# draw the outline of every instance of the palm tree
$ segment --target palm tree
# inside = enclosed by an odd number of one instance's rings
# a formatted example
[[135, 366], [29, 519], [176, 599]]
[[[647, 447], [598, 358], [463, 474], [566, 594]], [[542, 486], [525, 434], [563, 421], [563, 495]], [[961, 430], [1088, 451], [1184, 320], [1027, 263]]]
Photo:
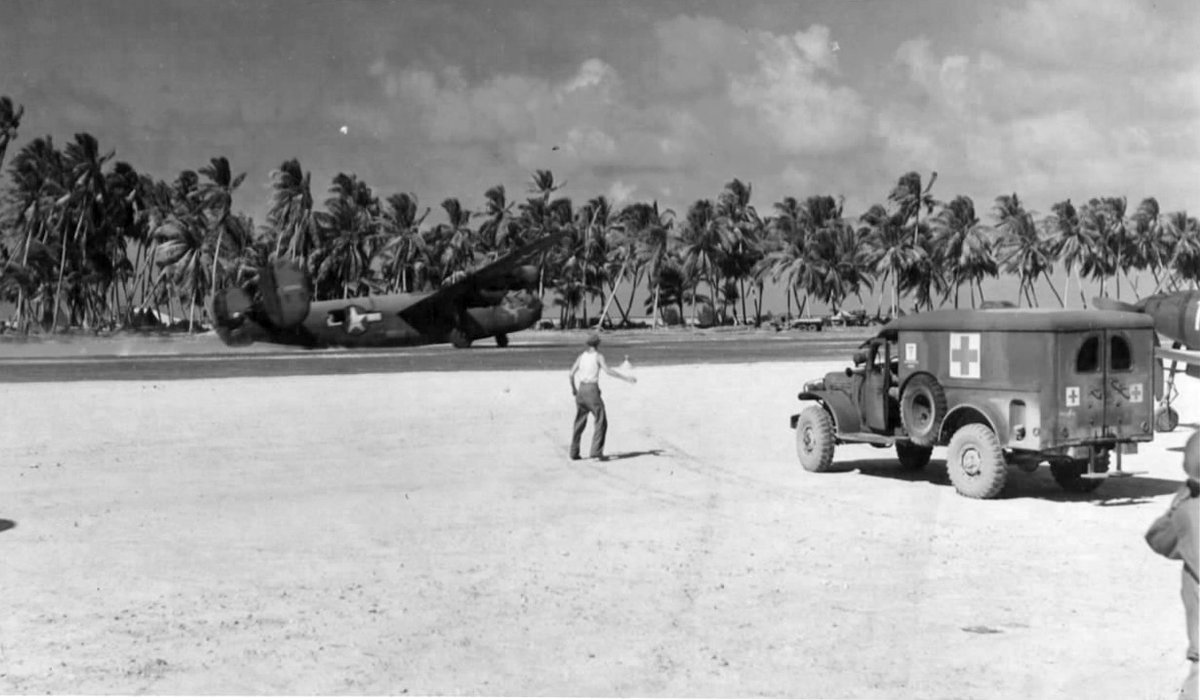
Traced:
[[447, 216], [448, 222], [437, 226], [433, 232], [434, 259], [438, 266], [438, 273], [442, 282], [453, 282], [468, 271], [475, 257], [475, 236], [468, 223], [473, 214], [461, 205], [457, 198], [446, 198], [441, 205]]
[[1082, 273], [1101, 280], [1100, 293], [1103, 297], [1107, 292], [1107, 281], [1110, 276], [1117, 277], [1117, 298], [1120, 299], [1119, 274], [1123, 265], [1122, 260], [1123, 252], [1126, 245], [1125, 217], [1126, 201], [1120, 197], [1092, 198], [1080, 211], [1079, 220], [1081, 229], [1086, 232], [1093, 242], [1088, 255], [1084, 258]]
[[314, 217], [314, 203], [310, 186], [311, 173], [304, 172], [298, 160], [292, 159], [282, 163], [279, 169], [271, 173], [273, 193], [271, 207], [267, 215], [268, 222], [278, 232], [274, 254], [277, 259], [285, 242], [289, 258], [302, 260], [304, 268], [308, 269], [308, 259], [318, 243], [318, 229]]
[[200, 168], [199, 173], [209, 181], [203, 184], [198, 192], [201, 207], [209, 213], [208, 220], [217, 237], [212, 258], [211, 288], [215, 292], [220, 285], [218, 266], [221, 260], [222, 244], [225, 234], [229, 231], [237, 232], [238, 249], [235, 255], [240, 253], [240, 249], [246, 242], [246, 232], [240, 230], [239, 226], [232, 225], [231, 213], [233, 192], [244, 181], [246, 174], [242, 173], [233, 178], [228, 160], [224, 156], [212, 158], [209, 165]]
[[1171, 241], [1169, 257], [1166, 266], [1168, 274], [1164, 276], [1165, 286], [1171, 290], [1177, 289], [1180, 283], [1200, 283], [1200, 220], [1188, 215], [1186, 211], [1178, 211], [1168, 215], [1164, 227]]
[[185, 300], [190, 302], [188, 314], [188, 329], [190, 333], [194, 328], [196, 303], [208, 296], [211, 285], [207, 272], [209, 268], [205, 263], [205, 245], [210, 226], [196, 196], [186, 196], [195, 192], [196, 174], [191, 171], [184, 171], [177, 180], [174, 189], [176, 194], [172, 213], [153, 230], [152, 238], [156, 245], [153, 255], [154, 263], [159, 269], [158, 284], [167, 284], [177, 293], [183, 291]]
[[926, 209], [927, 215], [931, 215], [934, 208], [938, 203], [930, 194], [933, 185], [936, 181], [938, 175], [935, 170], [931, 175], [927, 186], [922, 190], [920, 174], [913, 172], [908, 172], [901, 177], [887, 199], [897, 205], [901, 226], [912, 228], [912, 241], [915, 246], [918, 242], [921, 229], [920, 214], [922, 208]]
[[316, 219], [321, 231], [321, 245], [310, 258], [317, 295], [328, 298], [340, 293], [342, 298], [347, 298], [367, 284], [370, 276], [370, 265], [382, 240], [379, 231], [379, 204], [370, 187], [353, 175], [338, 173], [330, 189], [331, 196], [325, 201], [326, 211], [316, 213]]
[[15, 140], [24, 111], [24, 106], [19, 106], [14, 109], [12, 100], [7, 96], [0, 96], [0, 169], [2, 169], [8, 144]]
[[483, 213], [484, 220], [479, 229], [480, 243], [489, 251], [494, 250], [503, 253], [524, 243], [520, 239], [520, 229], [512, 212], [512, 204], [507, 200], [505, 188], [500, 184], [488, 189], [485, 193], [485, 205]]
[[967, 283], [971, 291], [972, 308], [976, 308], [975, 289], [979, 289], [980, 301], [983, 302], [982, 278], [989, 275], [995, 277], [998, 273], [998, 266], [992, 253], [991, 243], [986, 230], [976, 216], [972, 200], [968, 196], [959, 195], [943, 207], [932, 221], [935, 258], [953, 286], [955, 308], [958, 308], [960, 284]]
[[1069, 199], [1057, 203], [1052, 206], [1052, 214], [1044, 221], [1044, 225], [1055, 240], [1054, 256], [1063, 262], [1065, 270], [1064, 294], [1068, 293], [1071, 271], [1076, 271], [1076, 280], [1083, 307], [1087, 308], [1086, 298], [1082, 286], [1081, 276], [1084, 267], [1094, 256], [1095, 242], [1090, 232], [1081, 226], [1079, 215]]
[[682, 245], [679, 252], [683, 263], [685, 276], [692, 280], [693, 296], [693, 311], [695, 311], [695, 296], [697, 287], [702, 280], [709, 284], [712, 301], [716, 301], [720, 267], [727, 240], [727, 226], [720, 218], [712, 201], [702, 199], [694, 202], [687, 212], [682, 238]]
[[29, 267], [33, 262], [44, 263], [48, 256], [52, 262], [55, 256], [49, 255], [47, 246], [49, 233], [56, 225], [55, 218], [59, 211], [56, 203], [65, 192], [66, 175], [61, 153], [54, 146], [50, 136], [29, 141], [17, 154], [12, 163], [10, 174], [14, 183], [9, 201], [11, 229], [19, 238], [10, 242], [8, 246], [14, 257], [20, 256], [19, 274], [27, 284], [19, 287], [16, 312], [18, 321], [24, 328], [34, 296], [38, 296], [39, 306], [45, 301], [44, 286], [54, 271], [52, 266], [39, 265], [36, 269]]
[[[1166, 228], [1166, 223], [1155, 198], [1149, 197], [1142, 201], [1131, 218], [1132, 228], [1128, 252], [1137, 270], [1150, 270], [1157, 289], [1160, 282], [1160, 272], [1163, 268], [1167, 258], [1170, 235]], [[1135, 298], [1139, 296], [1136, 284], [1131, 282]]]
[[1007, 273], [1016, 273], [1020, 279], [1020, 288], [1018, 292], [1018, 304], [1022, 295], [1031, 307], [1039, 306], [1034, 285], [1038, 277], [1044, 277], [1062, 307], [1066, 306], [1051, 280], [1053, 253], [1053, 242], [1045, 239], [1040, 235], [1032, 214], [1026, 211], [1016, 194], [997, 196], [993, 209], [1000, 233], [996, 246], [1000, 261]]
[[[115, 153], [100, 155], [98, 141], [88, 133], [77, 133], [73, 142], [69, 143], [64, 152], [64, 164], [71, 184], [69, 190], [58, 202], [64, 212], [71, 211], [76, 223], [73, 235], [67, 238], [65, 227], [61, 232], [61, 252], [58, 281], [54, 298], [53, 328], [58, 329], [58, 316], [62, 298], [63, 281], [67, 275], [67, 260], [68, 250], [78, 244], [80, 263], [73, 271], [76, 277], [80, 277], [88, 246], [89, 233], [97, 229], [102, 221], [106, 182], [103, 172], [103, 164], [112, 158]], [[78, 295], [83, 289], [77, 284], [73, 289], [76, 310], [82, 301]]]
[[[429, 213], [428, 208], [418, 215], [418, 202], [415, 195], [407, 193], [398, 193], [387, 198], [381, 219], [382, 233], [386, 241], [382, 251], [385, 256], [384, 269], [389, 281], [389, 287], [402, 292], [411, 292], [409, 272], [415, 272], [417, 267], [428, 263], [428, 252], [419, 230], [421, 224]], [[419, 262], [422, 257], [427, 258], [423, 263]]]
[[902, 280], [908, 270], [915, 269], [924, 253], [904, 231], [900, 215], [890, 215], [883, 206], [875, 204], [859, 218], [865, 227], [860, 230], [860, 237], [864, 244], [863, 263], [878, 280], [890, 280], [892, 293], [891, 317], [897, 317], [899, 306], [899, 292]]
[[621, 218], [631, 231], [635, 246], [634, 254], [638, 266], [646, 271], [647, 282], [653, 289], [652, 302], [650, 306], [652, 327], [657, 327], [662, 289], [662, 270], [669, 260], [674, 242], [671, 234], [674, 213], [670, 210], [660, 212], [658, 204], [656, 200], [653, 204], [637, 203], [628, 206], [621, 212]]
[[745, 282], [751, 278], [758, 263], [764, 256], [761, 247], [765, 226], [754, 207], [750, 204], [752, 186], [736, 178], [725, 185], [723, 192], [719, 195], [717, 207], [719, 220], [725, 228], [724, 243], [719, 271], [723, 278], [732, 279], [738, 287], [737, 299], [741, 301], [743, 323], [746, 319]]

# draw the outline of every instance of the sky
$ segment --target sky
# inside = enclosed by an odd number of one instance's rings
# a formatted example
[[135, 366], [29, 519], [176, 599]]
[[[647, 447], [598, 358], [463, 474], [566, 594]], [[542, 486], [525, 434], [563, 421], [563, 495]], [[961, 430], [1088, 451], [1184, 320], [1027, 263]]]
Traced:
[[313, 172], [314, 197], [322, 201], [336, 172], [354, 173], [382, 197], [406, 191], [433, 210], [427, 224], [445, 220], [438, 203], [455, 196], [469, 209], [481, 209], [487, 188], [503, 184], [511, 201], [524, 200], [535, 170], [549, 170], [576, 204], [603, 194], [616, 204], [654, 200], [682, 215], [692, 201], [715, 197], [734, 177], [752, 185], [752, 203], [765, 216], [785, 196], [844, 195], [847, 215], [856, 216], [886, 197], [903, 172], [937, 173], [934, 197], [970, 196], [985, 223], [997, 195], [1015, 193], [1039, 214], [1059, 200], [1124, 195], [1131, 205], [1154, 195], [1164, 211], [1200, 212], [1200, 7], [1194, 0], [847, 0], [727, 1], [655, 0], [377, 0], [369, 2], [321, 0], [0, 0], [0, 90], [26, 109], [13, 151], [36, 136], [49, 135], [61, 146], [82, 130], [139, 170], [167, 180], [222, 155], [248, 177], [235, 196], [235, 208], [262, 220], [270, 201], [270, 172], [291, 157]]

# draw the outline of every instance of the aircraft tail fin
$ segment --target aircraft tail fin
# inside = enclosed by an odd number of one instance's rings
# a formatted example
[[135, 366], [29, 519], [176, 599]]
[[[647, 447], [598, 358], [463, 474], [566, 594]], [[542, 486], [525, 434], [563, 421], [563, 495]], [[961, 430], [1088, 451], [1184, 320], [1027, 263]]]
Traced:
[[259, 270], [259, 289], [262, 296], [263, 310], [268, 320], [276, 327], [282, 329], [290, 328], [302, 322], [309, 312], [313, 294], [310, 278], [298, 264], [291, 260], [279, 259]]

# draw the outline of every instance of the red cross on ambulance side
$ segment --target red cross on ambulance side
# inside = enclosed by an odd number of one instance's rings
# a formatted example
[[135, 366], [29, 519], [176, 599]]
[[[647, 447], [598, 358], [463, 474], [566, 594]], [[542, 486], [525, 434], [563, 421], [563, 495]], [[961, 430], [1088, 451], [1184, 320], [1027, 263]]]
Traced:
[[981, 353], [980, 333], [950, 333], [949, 376], [953, 378], [980, 379]]

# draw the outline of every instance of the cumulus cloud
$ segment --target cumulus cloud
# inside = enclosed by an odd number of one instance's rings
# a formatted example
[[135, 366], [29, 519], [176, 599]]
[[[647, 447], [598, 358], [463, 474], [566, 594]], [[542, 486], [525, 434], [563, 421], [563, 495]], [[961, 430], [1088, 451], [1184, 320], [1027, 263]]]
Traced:
[[[1109, 0], [1096, 4], [1070, 0], [1032, 0], [1021, 7], [1005, 11], [998, 25], [982, 35], [978, 54], [942, 53], [924, 37], [902, 43], [894, 54], [893, 67], [903, 80], [876, 113], [875, 133], [885, 148], [885, 159], [898, 169], [938, 170], [945, 178], [942, 186], [960, 186], [990, 198], [1003, 189], [1032, 188], [1032, 199], [1121, 193], [1133, 198], [1155, 193], [1168, 206], [1185, 206], [1193, 196], [1188, 189], [1200, 176], [1196, 144], [1200, 143], [1200, 112], [1197, 108], [1197, 82], [1182, 90], [1186, 77], [1198, 78], [1195, 58], [1184, 61], [1174, 52], [1166, 25], [1131, 1]], [[1168, 178], [1154, 176], [1154, 165], [1176, 175]], [[1123, 63], [1140, 54], [1146, 60]], [[1158, 188], [1156, 192], [1142, 192], [1143, 187]]]
[[836, 67], [828, 30], [816, 25], [808, 31], [780, 37], [764, 33], [758, 33], [755, 67], [751, 72], [731, 77], [729, 95], [734, 106], [748, 111], [769, 136], [773, 136], [782, 150], [792, 153], [815, 153], [840, 150], [857, 143], [863, 136], [867, 113], [862, 99], [853, 89], [833, 84], [826, 76]]

